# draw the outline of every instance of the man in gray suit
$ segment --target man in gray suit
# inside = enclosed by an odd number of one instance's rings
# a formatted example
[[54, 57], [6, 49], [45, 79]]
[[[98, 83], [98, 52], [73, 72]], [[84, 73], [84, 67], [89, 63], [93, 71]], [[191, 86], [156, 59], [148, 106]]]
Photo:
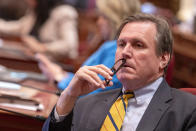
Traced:
[[[166, 21], [158, 17], [152, 15], [142, 14], [138, 14], [129, 17], [122, 23], [117, 34], [117, 49], [115, 58], [117, 62], [120, 59], [126, 59], [126, 62], [123, 66], [117, 73], [118, 79], [122, 82], [123, 86], [122, 88], [108, 91], [102, 93], [80, 97], [98, 88], [105, 88], [106, 82], [101, 80], [98, 76], [98, 73], [108, 80], [112, 79], [113, 72], [104, 65], [88, 66], [81, 67], [76, 73], [70, 84], [62, 93], [55, 107], [50, 116], [46, 121], [43, 127], [43, 130], [54, 130], [95, 131], [100, 130], [103, 124], [109, 110], [112, 105], [122, 92], [133, 91], [135, 97], [128, 100], [128, 105], [122, 126], [121, 131], [196, 131], [196, 96], [177, 90], [179, 89], [170, 88], [164, 78], [164, 75], [168, 64], [171, 58], [172, 50], [172, 44], [173, 42], [171, 32]], [[110, 87], [113, 83], [109, 82]], [[111, 131], [111, 128], [106, 130]]]

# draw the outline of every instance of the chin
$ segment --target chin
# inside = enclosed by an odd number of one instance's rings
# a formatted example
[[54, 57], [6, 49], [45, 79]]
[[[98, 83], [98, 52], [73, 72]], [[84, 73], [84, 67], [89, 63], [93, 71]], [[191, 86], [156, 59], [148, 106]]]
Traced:
[[126, 83], [131, 83], [135, 82], [139, 80], [138, 76], [135, 75], [130, 73], [125, 73], [121, 74], [118, 74], [117, 77], [122, 84], [126, 84], [124, 83], [128, 84]]
[[121, 83], [128, 83], [132, 81], [135, 81], [136, 77], [132, 76], [128, 75], [130, 76], [119, 76], [118, 78]]
[[132, 73], [128, 72], [125, 72], [117, 74], [117, 78], [120, 80], [128, 80], [136, 78], [136, 76]]

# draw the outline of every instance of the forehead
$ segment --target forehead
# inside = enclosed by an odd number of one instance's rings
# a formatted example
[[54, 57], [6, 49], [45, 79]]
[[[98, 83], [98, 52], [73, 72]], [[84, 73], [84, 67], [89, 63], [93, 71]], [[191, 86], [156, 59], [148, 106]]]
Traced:
[[128, 23], [122, 28], [119, 38], [124, 37], [129, 37], [127, 36], [131, 37], [132, 35], [140, 37], [139, 36], [143, 37], [146, 36], [150, 37], [150, 36], [154, 37], [155, 36], [157, 31], [156, 32], [156, 27], [154, 23], [150, 22], [146, 21], [148, 22], [134, 22]]

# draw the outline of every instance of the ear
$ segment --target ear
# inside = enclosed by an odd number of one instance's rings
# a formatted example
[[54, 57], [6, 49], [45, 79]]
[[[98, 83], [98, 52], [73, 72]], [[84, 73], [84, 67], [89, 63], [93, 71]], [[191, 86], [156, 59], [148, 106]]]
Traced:
[[166, 52], [165, 54], [164, 52], [164, 54], [160, 56], [160, 65], [159, 66], [161, 70], [165, 68], [167, 66], [171, 56], [170, 55], [170, 54]]

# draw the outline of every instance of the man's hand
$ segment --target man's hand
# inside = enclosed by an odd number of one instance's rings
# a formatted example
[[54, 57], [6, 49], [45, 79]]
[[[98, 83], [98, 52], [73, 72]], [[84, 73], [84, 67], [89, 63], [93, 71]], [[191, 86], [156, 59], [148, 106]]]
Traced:
[[[102, 75], [105, 78], [109, 80], [112, 80], [112, 78], [111, 76], [113, 73], [110, 69], [103, 65], [98, 65], [94, 66], [84, 66], [79, 69], [76, 73], [69, 85], [68, 88], [70, 95], [75, 96], [79, 96], [87, 94], [97, 89], [98, 88], [105, 88], [105, 81], [103, 81], [99, 78], [98, 74]], [[112, 84], [113, 83], [110, 83], [110, 87]]]
[[[56, 108], [59, 115], [67, 114], [68, 113], [73, 109], [75, 102], [79, 96], [87, 94], [99, 88], [105, 88], [105, 81], [103, 81], [99, 78], [98, 74], [102, 75], [105, 78], [109, 80], [113, 80], [111, 76], [113, 73], [110, 69], [103, 65], [97, 65], [95, 66], [84, 66], [79, 69], [76, 73], [72, 80], [68, 86], [62, 93], [57, 103], [57, 104]], [[114, 84], [111, 82], [110, 81], [109, 86], [111, 86]]]

